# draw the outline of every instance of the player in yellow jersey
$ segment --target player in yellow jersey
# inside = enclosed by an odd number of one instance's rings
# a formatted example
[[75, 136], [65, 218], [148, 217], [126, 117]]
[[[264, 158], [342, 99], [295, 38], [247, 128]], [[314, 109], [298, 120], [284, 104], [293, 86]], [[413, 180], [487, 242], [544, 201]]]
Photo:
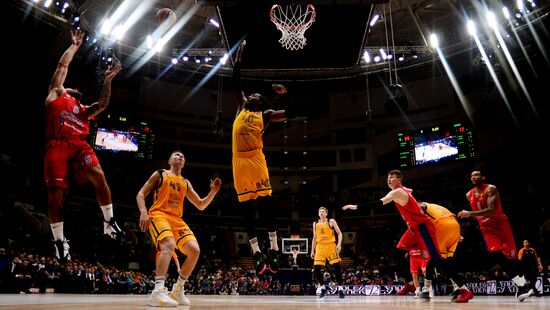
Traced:
[[447, 270], [450, 276], [453, 287], [453, 292], [451, 301], [459, 303], [466, 303], [473, 298], [473, 294], [464, 284], [463, 280], [456, 271], [454, 259], [452, 258], [461, 239], [460, 230], [460, 226], [455, 215], [445, 207], [433, 203], [421, 202], [419, 200], [418, 204], [423, 212], [430, 217], [436, 228], [436, 235], [442, 260], [440, 261], [440, 265]]
[[344, 298], [343, 287], [342, 272], [340, 264], [342, 260], [339, 256], [342, 246], [342, 234], [338, 225], [334, 219], [327, 219], [328, 209], [322, 206], [318, 210], [319, 220], [313, 223], [313, 234], [311, 252], [311, 258], [314, 259], [314, 274], [321, 287], [321, 292], [319, 296], [321, 299], [326, 295], [328, 288], [325, 283], [323, 275], [321, 271], [322, 267], [326, 266], [326, 262], [327, 260], [334, 270], [336, 281], [338, 285], [337, 291], [340, 298]]
[[[199, 245], [192, 231], [182, 218], [184, 207], [184, 199], [186, 198], [198, 209], [202, 211], [211, 203], [221, 186], [221, 180], [216, 178], [210, 182], [210, 192], [203, 199], [198, 195], [189, 181], [183, 177], [181, 173], [185, 163], [185, 159], [183, 153], [179, 151], [173, 151], [168, 161], [170, 169], [161, 169], [154, 172], [140, 190], [136, 198], [140, 214], [139, 226], [142, 231], [149, 231], [153, 241], [160, 253], [156, 263], [155, 287], [146, 305], [153, 306], [165, 306], [190, 305], [189, 301], [184, 294], [184, 284], [193, 270], [199, 257], [200, 251]], [[165, 279], [171, 258], [175, 248], [185, 255], [186, 259], [181, 267], [178, 279], [169, 296], [165, 284]], [[154, 201], [148, 212], [145, 199], [151, 191], [154, 191]]]
[[[269, 197], [271, 196], [272, 191], [268, 169], [263, 150], [263, 140], [262, 136], [265, 129], [270, 122], [280, 122], [288, 119], [284, 110], [278, 110], [268, 109], [266, 98], [258, 93], [254, 93], [247, 97], [242, 90], [240, 77], [241, 59], [246, 42], [242, 41], [237, 52], [233, 72], [233, 77], [238, 89], [237, 99], [238, 105], [232, 131], [232, 161], [234, 185], [240, 203], [245, 205], [248, 209], [242, 212], [246, 215], [245, 221], [252, 252], [256, 262], [255, 269], [258, 274], [262, 274], [269, 268], [273, 273], [278, 271], [278, 252], [277, 235], [273, 219]], [[270, 244], [269, 258], [262, 254], [257, 238], [256, 227], [261, 225], [267, 227]], [[279, 84], [273, 84], [274, 91], [280, 95], [286, 94], [286, 88]]]

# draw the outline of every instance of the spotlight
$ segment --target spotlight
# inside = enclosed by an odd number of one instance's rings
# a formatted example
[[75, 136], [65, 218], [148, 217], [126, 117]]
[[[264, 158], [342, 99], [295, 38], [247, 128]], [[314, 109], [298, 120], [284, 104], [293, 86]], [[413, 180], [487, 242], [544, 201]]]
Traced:
[[72, 28], [75, 30], [80, 30], [80, 13], [78, 12], [74, 12], [73, 15], [72, 20], [73, 20], [72, 24]]
[[374, 57], [374, 61], [376, 62], [380, 62], [381, 58], [379, 55], [377, 55]]
[[178, 61], [176, 57], [172, 57], [171, 61], [173, 65], [175, 65], [179, 62]]
[[398, 60], [401, 62], [405, 60], [405, 57], [403, 53], [401, 56], [399, 56]]
[[417, 59], [418, 57], [418, 55], [416, 51], [412, 51], [412, 57], [413, 59]]
[[380, 16], [379, 14], [376, 14], [372, 19], [370, 22], [370, 25], [371, 27], [374, 26], [375, 23], [379, 20]]

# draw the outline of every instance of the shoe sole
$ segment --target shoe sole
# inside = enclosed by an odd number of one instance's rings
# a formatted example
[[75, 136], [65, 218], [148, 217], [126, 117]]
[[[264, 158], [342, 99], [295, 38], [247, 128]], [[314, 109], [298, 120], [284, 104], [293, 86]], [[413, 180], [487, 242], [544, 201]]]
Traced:
[[265, 263], [263, 267], [261, 270], [257, 271], [258, 274], [261, 275], [264, 273], [267, 268], [267, 266]]

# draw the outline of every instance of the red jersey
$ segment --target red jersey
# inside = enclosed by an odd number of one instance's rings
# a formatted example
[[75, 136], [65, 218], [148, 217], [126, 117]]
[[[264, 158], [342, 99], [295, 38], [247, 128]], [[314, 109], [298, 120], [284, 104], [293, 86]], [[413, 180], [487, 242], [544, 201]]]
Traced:
[[395, 204], [399, 212], [406, 223], [410, 228], [415, 227], [422, 223], [431, 220], [427, 215], [423, 213], [415, 198], [411, 195], [410, 191], [406, 190], [403, 186], [399, 187], [406, 192], [408, 196], [408, 202], [403, 206], [396, 202]]
[[46, 106], [46, 125], [45, 132], [47, 140], [59, 138], [69, 139], [72, 138], [85, 139], [89, 132], [89, 118], [86, 112], [87, 107], [80, 104], [80, 102], [70, 95], [65, 90], [61, 95], [55, 99]]
[[[483, 210], [487, 208], [487, 204], [486, 193], [487, 189], [491, 184], [484, 184], [481, 192], [476, 198], [476, 193], [475, 188], [469, 191], [468, 194], [471, 209], [474, 211]], [[490, 225], [496, 221], [500, 221], [507, 220], [507, 216], [503, 213], [500, 198], [501, 197], [497, 196], [496, 206], [495, 210], [492, 214], [481, 216], [476, 216], [477, 221], [481, 225]]]

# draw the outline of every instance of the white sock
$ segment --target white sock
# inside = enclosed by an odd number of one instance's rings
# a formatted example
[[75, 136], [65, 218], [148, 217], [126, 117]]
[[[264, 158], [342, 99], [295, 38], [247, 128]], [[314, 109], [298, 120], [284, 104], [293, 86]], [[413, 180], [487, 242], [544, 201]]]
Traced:
[[178, 279], [175, 285], [179, 287], [182, 287], [183, 288], [188, 278], [187, 276], [184, 276], [180, 274], [179, 275]]
[[249, 240], [249, 242], [251, 246], [253, 254], [257, 253], [255, 252], [260, 252], [260, 250], [257, 238], [256, 237], [254, 238]]
[[268, 232], [270, 243], [270, 248], [273, 250], [277, 251], [279, 250], [277, 242], [277, 233], [275, 232]]
[[64, 222], [56, 222], [58, 223], [54, 223], [50, 224], [52, 232], [54, 239], [54, 241], [60, 240], [64, 240], [63, 225]]
[[103, 213], [104, 219], [104, 220], [108, 222], [113, 216], [113, 205], [111, 204], [107, 204], [109, 205], [100, 206], [101, 209]]
[[458, 285], [456, 283], [452, 278], [451, 281], [453, 287], [453, 291], [455, 291], [459, 289]]
[[165, 277], [160, 276], [156, 276], [155, 279], [155, 288], [153, 289], [158, 290], [163, 289], [165, 285]]
[[428, 290], [430, 289], [432, 284], [432, 280], [429, 280], [425, 279], [424, 282], [424, 286], [422, 290], [424, 292], [430, 291]]

